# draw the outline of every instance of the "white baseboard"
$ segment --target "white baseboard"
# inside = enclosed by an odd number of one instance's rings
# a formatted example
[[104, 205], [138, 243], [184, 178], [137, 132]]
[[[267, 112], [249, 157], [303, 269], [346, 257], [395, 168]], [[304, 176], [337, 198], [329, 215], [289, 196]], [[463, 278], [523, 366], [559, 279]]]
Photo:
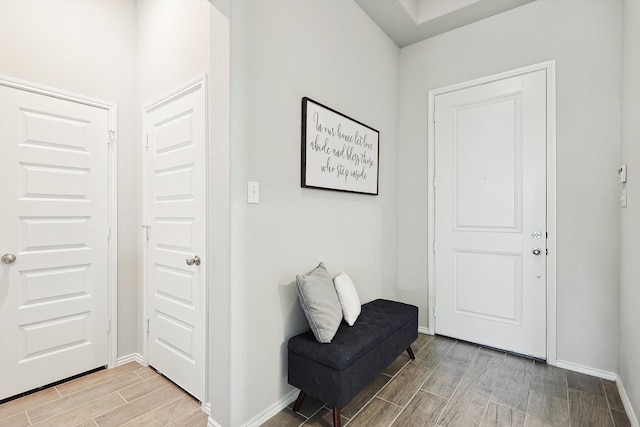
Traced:
[[120, 366], [133, 361], [138, 363], [144, 366], [146, 366], [144, 359], [141, 354], [135, 353], [134, 353], [129, 355], [120, 357], [117, 359], [117, 363], [116, 366]]
[[278, 401], [242, 425], [241, 427], [257, 427], [261, 425], [271, 418], [294, 401], [297, 397], [299, 390], [295, 389]]
[[429, 328], [422, 326], [418, 326], [418, 332], [421, 333], [430, 335], [434, 335]]
[[223, 427], [218, 423], [217, 423], [210, 415], [208, 418], [207, 427]]
[[617, 388], [624, 406], [625, 410], [630, 422], [632, 427], [640, 427], [640, 425], [637, 417], [632, 406], [627, 394], [622, 381], [619, 376], [616, 381]]
[[561, 360], [556, 360], [554, 366], [572, 371], [581, 373], [612, 381], [616, 381], [618, 377], [616, 373], [602, 370], [595, 368], [589, 367], [575, 363]]

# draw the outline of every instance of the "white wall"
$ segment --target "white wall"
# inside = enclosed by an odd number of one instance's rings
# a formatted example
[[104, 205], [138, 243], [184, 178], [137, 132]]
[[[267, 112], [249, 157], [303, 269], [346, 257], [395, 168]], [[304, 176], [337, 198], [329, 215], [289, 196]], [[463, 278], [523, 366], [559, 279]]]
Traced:
[[137, 322], [137, 259], [136, 246], [138, 201], [136, 187], [130, 184], [136, 182], [138, 166], [136, 149], [139, 139], [136, 131], [139, 113], [134, 104], [136, 39], [135, 3], [131, 1], [71, 0], [46, 1], [40, 0], [0, 0], [0, 74], [116, 103], [118, 107], [118, 355], [122, 356], [137, 352], [137, 336], [132, 326]]
[[638, 258], [640, 251], [640, 81], [640, 9], [640, 2], [633, 0], [624, 0], [623, 5], [623, 37], [622, 128], [622, 163], [628, 163], [628, 181], [626, 185], [628, 202], [628, 207], [622, 210], [621, 249], [620, 318], [620, 356], [619, 377], [623, 384], [637, 417], [640, 416], [640, 335], [638, 331], [640, 323], [640, 311], [638, 307], [640, 300], [640, 265]]
[[230, 23], [224, 12], [228, 12], [228, 0], [217, 0], [212, 2], [211, 15], [211, 63], [210, 86], [210, 152], [209, 175], [211, 192], [209, 209], [211, 222], [209, 277], [209, 368], [208, 372], [211, 409], [211, 417], [221, 426], [230, 426], [230, 351], [230, 205]]
[[[231, 266], [232, 426], [241, 425], [287, 395], [293, 388], [287, 384], [286, 359], [286, 342], [289, 337], [308, 328], [298, 302], [294, 284], [296, 274], [306, 273], [323, 260], [333, 275], [346, 270], [353, 279], [363, 303], [378, 297], [395, 297], [396, 264], [397, 112], [398, 50], [353, 1], [289, 1], [231, 2], [231, 231], [232, 235]], [[380, 196], [362, 195], [300, 188], [301, 99], [307, 96], [373, 127], [380, 131]], [[247, 205], [247, 184], [248, 180], [260, 182], [260, 204]]]
[[557, 359], [611, 372], [617, 372], [618, 356], [618, 312], [619, 242], [620, 220], [616, 174], [620, 153], [621, 2], [605, 0], [539, 0], [518, 8], [404, 48], [401, 52], [400, 81], [399, 211], [398, 280], [400, 298], [418, 304], [421, 310], [420, 324], [427, 327], [427, 188], [427, 95], [428, 90], [552, 59], [556, 60], [557, 74]]

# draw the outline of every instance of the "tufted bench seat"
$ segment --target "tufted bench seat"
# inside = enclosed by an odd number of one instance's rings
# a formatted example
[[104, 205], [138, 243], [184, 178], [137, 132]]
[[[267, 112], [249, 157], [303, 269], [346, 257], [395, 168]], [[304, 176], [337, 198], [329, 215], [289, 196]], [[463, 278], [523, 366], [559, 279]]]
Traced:
[[418, 336], [417, 318], [419, 309], [412, 305], [381, 299], [362, 305], [360, 315], [353, 326], [342, 323], [330, 344], [319, 343], [311, 331], [292, 337], [288, 343], [288, 382], [301, 390], [293, 409], [298, 411], [307, 393], [332, 406], [334, 427], [341, 427], [340, 410], [347, 404], [367, 385], [405, 350], [414, 358], [410, 345]]

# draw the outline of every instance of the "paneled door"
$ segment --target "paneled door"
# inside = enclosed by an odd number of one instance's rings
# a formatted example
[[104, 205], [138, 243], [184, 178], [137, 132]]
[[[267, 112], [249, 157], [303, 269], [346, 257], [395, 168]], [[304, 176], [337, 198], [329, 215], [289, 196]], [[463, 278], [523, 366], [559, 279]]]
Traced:
[[147, 249], [146, 276], [147, 291], [148, 363], [199, 400], [205, 401], [205, 349], [206, 303], [205, 280], [206, 254], [205, 227], [206, 127], [204, 78], [145, 109], [145, 205]]
[[435, 285], [436, 292], [435, 321], [436, 333], [540, 358], [546, 359], [546, 70], [533, 72], [445, 93], [435, 97]]
[[109, 158], [109, 111], [101, 108], [0, 84], [0, 254], [2, 258], [0, 265], [0, 400], [108, 364], [108, 356]]

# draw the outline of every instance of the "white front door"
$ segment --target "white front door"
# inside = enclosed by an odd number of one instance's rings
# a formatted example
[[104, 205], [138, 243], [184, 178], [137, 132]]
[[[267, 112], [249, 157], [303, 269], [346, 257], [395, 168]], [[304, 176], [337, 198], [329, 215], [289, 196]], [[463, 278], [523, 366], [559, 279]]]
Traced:
[[108, 110], [7, 86], [0, 85], [0, 255], [2, 259], [0, 266], [0, 400], [107, 364], [108, 322], [108, 273], [109, 115]]
[[540, 70], [435, 96], [435, 245], [436, 333], [540, 358], [546, 357], [546, 70]]
[[148, 363], [202, 402], [205, 397], [205, 349], [206, 303], [205, 280], [206, 263], [205, 242], [205, 182], [206, 128], [204, 79], [145, 109], [145, 205], [147, 232], [146, 269], [148, 332]]

